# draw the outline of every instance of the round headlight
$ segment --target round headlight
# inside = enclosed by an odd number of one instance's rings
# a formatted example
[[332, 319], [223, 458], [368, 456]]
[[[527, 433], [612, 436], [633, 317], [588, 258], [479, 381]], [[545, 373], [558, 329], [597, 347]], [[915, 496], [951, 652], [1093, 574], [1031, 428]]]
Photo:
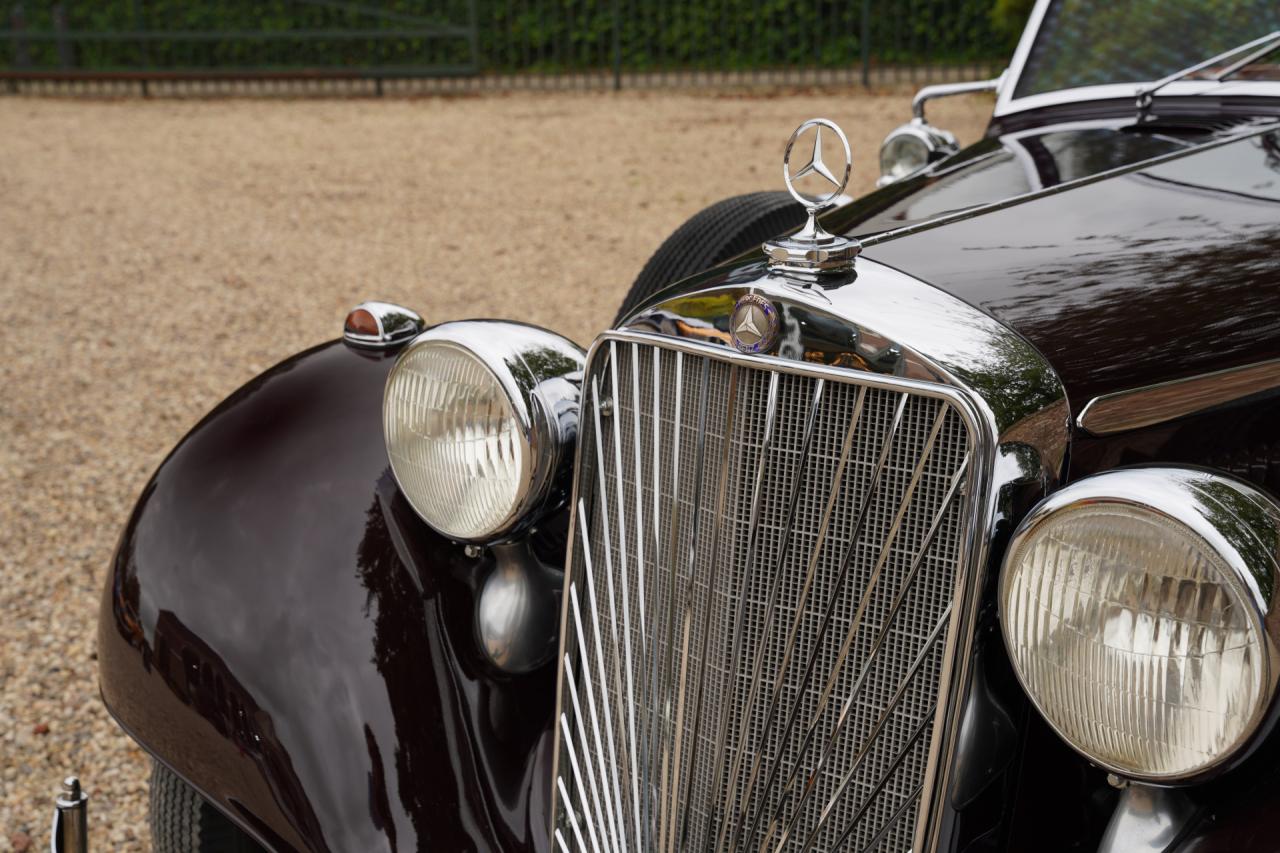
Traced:
[[565, 479], [567, 460], [576, 435], [577, 410], [584, 356], [582, 350], [557, 334], [521, 324], [491, 321], [445, 323], [420, 335], [402, 351], [386, 382], [383, 413], [386, 447], [396, 481], [415, 511], [434, 529], [454, 539], [472, 541], [492, 539], [511, 532], [532, 519]]
[[1195, 776], [1240, 755], [1269, 714], [1277, 673], [1276, 645], [1267, 628], [1280, 545], [1280, 508], [1258, 490], [1237, 481], [1203, 471], [1157, 468], [1122, 470], [1092, 477], [1062, 489], [1035, 509], [1014, 534], [1002, 571], [1000, 596], [1002, 629], [1018, 677], [1051, 726], [1072, 746], [1093, 762], [1123, 776], [1151, 781], [1173, 781]]
[[881, 176], [877, 186], [883, 186], [901, 179], [918, 171], [933, 161], [954, 153], [959, 149], [953, 135], [932, 126], [919, 119], [896, 128], [886, 137], [880, 148], [880, 166]]

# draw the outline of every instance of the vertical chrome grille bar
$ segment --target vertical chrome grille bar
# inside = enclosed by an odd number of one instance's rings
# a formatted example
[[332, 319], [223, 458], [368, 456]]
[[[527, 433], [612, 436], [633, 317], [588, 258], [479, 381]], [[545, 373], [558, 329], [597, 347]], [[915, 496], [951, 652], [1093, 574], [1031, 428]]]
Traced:
[[[610, 531], [608, 492], [606, 483], [601, 424], [601, 408], [599, 383], [594, 376], [592, 382], [592, 402], [598, 472], [598, 494], [600, 501], [600, 517], [602, 521], [606, 580], [609, 605], [609, 626], [611, 635], [613, 660], [618, 661], [620, 649], [617, 612], [617, 596], [615, 592], [615, 572], [612, 552], [613, 538]], [[613, 828], [617, 839], [626, 850], [626, 822], [622, 815], [623, 803], [619, 781], [619, 764], [615, 744], [618, 733], [612, 726], [608, 731], [609, 760], [614, 790], [617, 825]], [[614, 721], [602, 655], [600, 655], [600, 687], [606, 720]], [[593, 626], [598, 627], [600, 611], [595, 604], [595, 581], [588, 581], [592, 597]], [[622, 697], [620, 668], [614, 666], [614, 688], [617, 695]], [[589, 539], [586, 528], [582, 527], [583, 542], [589, 554]], [[587, 560], [588, 577], [591, 577], [591, 563]], [[585, 513], [580, 516], [585, 523]]]
[[[560, 717], [560, 723], [572, 769], [579, 792], [579, 800], [582, 804], [585, 816], [590, 808], [588, 803], [582, 782], [584, 775], [578, 762], [577, 753], [573, 745], [573, 739], [568, 726], [567, 715], [562, 713]], [[598, 839], [593, 822], [588, 821], [588, 830], [592, 840], [592, 847], [595, 853], [601, 853]], [[581, 834], [576, 817], [571, 811], [569, 815], [572, 825], [574, 834], [579, 840], [579, 846], [586, 846], [581, 844]], [[566, 801], [566, 806], [570, 808], [568, 793], [564, 788], [563, 776], [558, 781]]]
[[[638, 846], [640, 839], [639, 808], [638, 800], [640, 785], [638, 764], [636, 758], [636, 732], [635, 719], [637, 708], [635, 700], [631, 621], [630, 584], [628, 577], [630, 570], [627, 547], [628, 540], [626, 522], [621, 431], [623, 403], [622, 388], [618, 378], [618, 359], [616, 343], [611, 342], [609, 359], [615, 414], [611, 419], [613, 427], [619, 551], [619, 567], [623, 620], [622, 638], [625, 657], [625, 678], [627, 698], [624, 708], [632, 782], [630, 786], [634, 811], [634, 829], [633, 844]], [[610, 593], [612, 605], [613, 590], [611, 585]], [[614, 624], [616, 640], [616, 618]], [[636, 570], [642, 573], [642, 566]]]
[[[725, 433], [726, 438], [722, 443], [722, 456], [720, 460], [720, 478], [717, 486], [716, 507], [713, 518], [710, 563], [713, 568], [719, 565], [721, 522], [723, 517], [729, 471], [729, 459], [732, 443], [728, 437], [732, 435], [737, 396], [738, 368], [734, 365], [729, 372]], [[710, 579], [707, 597], [706, 620], [703, 630], [700, 654], [700, 674], [694, 708], [693, 749], [697, 749], [702, 719], [703, 693], [708, 672], [711, 668], [708, 664], [708, 647], [713, 627], [714, 604], [720, 572], [714, 570]], [[687, 842], [688, 826], [691, 810], [686, 809], [682, 826], [680, 842], [682, 846]], [[693, 576], [692, 551], [689, 576]], [[711, 362], [705, 362], [708, 369]], [[696, 542], [690, 548], [696, 548]], [[687, 794], [681, 798], [687, 800]]]
[[[631, 373], [633, 445], [633, 464], [637, 586], [638, 590], [637, 605], [639, 620], [639, 652], [637, 670], [640, 675], [639, 693], [642, 698], [634, 713], [642, 717], [639, 726], [640, 738], [633, 733], [631, 741], [633, 773], [632, 803], [635, 826], [635, 841], [639, 849], [644, 848], [646, 824], [642, 818], [641, 800], [648, 781], [642, 776], [644, 768], [648, 766], [647, 739], [643, 736], [648, 726], [651, 706], [646, 675], [648, 671], [648, 622], [645, 610], [647, 592], [645, 576], [643, 474], [640, 388], [639, 384], [640, 360], [638, 344], [631, 343]], [[635, 751], [640, 748], [639, 764]]]
[[[849, 454], [858, 429], [866, 391], [860, 389], [845, 437], [823, 515], [807, 567], [796, 615], [788, 634], [781, 670], [775, 680], [775, 689], [770, 702], [769, 722], [773, 718], [780, 693], [795, 645], [796, 636], [812, 586], [820, 556], [825, 543], [836, 501], [841, 491]], [[893, 425], [886, 438], [868, 496], [864, 504], [869, 505], [870, 497], [874, 495], [888, 450], [897, 434], [897, 428], [906, 399], [904, 394], [896, 410]], [[771, 787], [779, 764], [775, 762], [765, 787], [766, 794]], [[833, 601], [843, 584], [844, 577], [843, 572], [832, 595]], [[812, 657], [801, 682], [808, 684], [812, 663]], [[790, 737], [790, 720], [781, 740], [784, 745]], [[825, 620], [817, 635], [824, 636], [826, 632]], [[860, 525], [854, 530], [860, 532]]]
[[[825, 537], [825, 526], [813, 548], [796, 612], [787, 636], [783, 658], [773, 682], [774, 686], [771, 696], [765, 727], [771, 726], [777, 711], [811, 589], [818, 560]], [[900, 394], [894, 412], [893, 421], [881, 447], [872, 483], [863, 501], [849, 546], [850, 552], [855, 548], [872, 501], [877, 493], [880, 479], [894, 442], [909, 398], [907, 394]], [[758, 771], [767, 751], [762, 749], [757, 755], [750, 775], [744, 800], [748, 805]], [[834, 603], [843, 587], [850, 563], [847, 559], [843, 564], [830, 599]], [[830, 625], [830, 607], [818, 630], [818, 637], [824, 637]], [[770, 790], [781, 764], [774, 760], [766, 787]], [[839, 494], [840, 483], [836, 480], [832, 487], [832, 496], [828, 503], [828, 510], [834, 506], [834, 497]], [[747, 834], [753, 834], [765, 809], [763, 803]], [[806, 685], [811, 677], [813, 661], [812, 655], [801, 683]], [[790, 738], [790, 719], [780, 742], [783, 749]], [[856, 424], [851, 424], [849, 435], [853, 434]], [[798, 693], [797, 702], [804, 695]]]
[[[593, 803], [595, 808], [595, 815], [600, 824], [600, 832], [605, 834], [605, 850], [610, 849], [610, 840], [604, 822], [604, 806], [596, 780], [595, 762], [591, 761], [591, 744], [583, 727], [582, 705], [578, 698], [578, 686], [571, 672], [566, 668], [565, 673], [568, 677], [567, 685], [574, 712], [574, 721], [577, 725], [578, 734], [577, 747], [582, 750], [583, 760], [587, 768], [585, 774], [579, 765], [572, 732], [563, 731], [565, 746], [584, 814], [590, 812]], [[599, 849], [600, 843], [594, 824], [590, 824], [589, 829], [593, 846]], [[567, 730], [568, 714], [560, 712], [560, 725]], [[587, 689], [590, 690], [590, 674], [583, 671], [588, 681]], [[577, 604], [576, 590], [572, 589], [575, 608]], [[591, 803], [586, 802], [586, 791], [591, 793]]]
[[[749, 588], [754, 581], [757, 562], [756, 549], [759, 530], [765, 472], [772, 446], [778, 399], [778, 373], [770, 373], [764, 433], [753, 482], [743, 585]], [[739, 595], [735, 612], [731, 658], [725, 676], [725, 691], [729, 689], [734, 674], [740, 666], [747, 599], [745, 595]], [[725, 789], [725, 753], [728, 730], [733, 721], [730, 712], [733, 704], [725, 700], [722, 704], [716, 753], [716, 766], [712, 777], [716, 780], [716, 789]], [[705, 836], [700, 849], [709, 850], [711, 846], [711, 837], [716, 821], [708, 819]]]
[[[658, 565], [658, 557], [662, 551], [662, 518], [657, 509], [662, 498], [662, 408], [659, 404], [659, 392], [662, 387], [662, 350], [650, 348], [653, 355], [653, 377], [652, 381], [653, 405], [650, 416], [653, 420], [653, 443], [649, 450], [653, 452], [653, 527], [654, 587], [660, 591], [661, 574]], [[660, 711], [658, 707], [658, 662], [661, 649], [653, 642], [649, 656], [649, 697], [648, 702], [649, 734], [645, 736], [645, 770], [653, 766], [653, 737], [662, 721], [659, 716], [658, 724], [654, 724], [653, 716]], [[653, 829], [656, 818], [653, 807], [654, 783], [646, 771], [644, 788], [645, 809], [643, 850], [653, 849]], [[654, 613], [654, 637], [657, 638], [660, 626], [659, 613]], [[636, 410], [640, 408], [640, 396], [636, 393]], [[642, 511], [637, 501], [636, 512]], [[637, 468], [636, 479], [641, 478]], [[637, 361], [636, 370], [641, 369]]]
[[[577, 838], [577, 848], [581, 853], [585, 853], [588, 848], [582, 837], [582, 832], [577, 825], [577, 816], [573, 811], [573, 804], [568, 791], [564, 786], [564, 776], [556, 780], [565, 810], [568, 814], [568, 821], [573, 828], [573, 838]], [[564, 836], [557, 828], [556, 833], [556, 839], [559, 843], [559, 847], [564, 853], [568, 853], [568, 846], [564, 841]]]
[[582, 421], [565, 609], [553, 848], [568, 853], [675, 853], [741, 850], [775, 853], [869, 849], [905, 853], [930, 819], [939, 751], [935, 720], [951, 720], [952, 626], [966, 626], [969, 532], [988, 475], [975, 469], [974, 434], [983, 426], [962, 392], [940, 386], [733, 353], [647, 334], [612, 333], [593, 349], [584, 377], [590, 415]]
[[[694, 495], [692, 507], [692, 532], [687, 552], [688, 573], [681, 624], [681, 659], [676, 708], [674, 753], [675, 757], [672, 782], [672, 807], [673, 812], [681, 790], [681, 776], [684, 758], [683, 741], [685, 733], [684, 719], [690, 662], [689, 651], [694, 605], [696, 552], [701, 515], [701, 505], [705, 468], [706, 432], [707, 412], [709, 401], [707, 394], [711, 363], [704, 359], [702, 363], [699, 419], [696, 437], [697, 449], [694, 477]], [[666, 851], [673, 851], [676, 840], [675, 821], [670, 823], [670, 832], [666, 840]]]
[[[596, 781], [595, 770], [591, 759], [590, 744], [582, 724], [581, 710], [576, 693], [576, 684], [570, 684], [569, 688], [573, 693], [573, 701], [575, 710], [578, 735], [577, 743], [582, 752], [586, 769], [584, 774], [577, 758], [573, 733], [568, 730], [566, 713], [561, 713], [560, 720], [566, 749], [584, 815], [591, 815], [594, 803], [594, 814], [599, 821], [604, 813]], [[591, 837], [593, 849], [600, 853], [601, 846], [594, 822], [588, 824], [588, 830]], [[609, 850], [609, 838], [606, 834], [604, 849]], [[600, 832], [607, 832], [602, 822]], [[589, 791], [591, 802], [586, 799]], [[563, 785], [563, 776], [558, 781]]]
[[[825, 711], [835, 685], [848, 659], [849, 651], [862, 626], [866, 611], [877, 588], [892, 547], [901, 528], [902, 521], [911, 505], [921, 477], [947, 413], [946, 408], [940, 408], [932, 426], [922, 452], [912, 472], [911, 479], [900, 501], [889, 534], [882, 544], [876, 561], [849, 625], [845, 640], [836, 656], [836, 663], [831, 669], [799, 751], [802, 758], [807, 752], [813, 735]], [[787, 742], [801, 710], [798, 700], [790, 710], [784, 730], [783, 743]], [[831, 622], [831, 615], [837, 598], [833, 594], [826, 605], [820, 633], [824, 635]], [[807, 684], [812, 668], [813, 655], [806, 667], [805, 680]], [[776, 778], [779, 765], [775, 761], [768, 788]], [[763, 813], [763, 809], [758, 812], [752, 828], [753, 834]], [[825, 766], [829, 749], [819, 761], [819, 771]], [[784, 794], [778, 805], [779, 811], [785, 804], [789, 789]], [[858, 694], [849, 693], [850, 701]], [[783, 836], [789, 835], [790, 825]], [[800, 815], [798, 803], [796, 815]], [[905, 395], [900, 406], [905, 403]]]
[[[770, 587], [769, 601], [764, 621], [766, 625], [771, 623], [776, 609], [782, 576], [782, 562], [793, 531], [796, 512], [814, 437], [814, 428], [821, 404], [825, 380], [819, 378], [815, 384], [812, 403], [809, 409], [796, 472], [793, 478], [786, 522], [783, 527], [784, 537]], [[760, 684], [760, 675], [763, 668], [763, 656], [758, 648], [749, 685], [751, 692], [745, 705], [748, 710], [753, 706], [755, 694]], [[757, 761], [753, 767], [747, 786], [747, 792], [744, 796], [742, 810], [746, 809], [759, 765]], [[725, 815], [732, 815], [732, 822], [738, 823], [739, 810], [731, 810], [726, 803]], [[730, 777], [736, 777], [740, 767], [735, 764]], [[738, 760], [745, 752], [740, 749], [737, 754]], [[736, 846], [736, 830], [733, 842]]]
[[678, 548], [681, 507], [678, 497], [678, 486], [681, 470], [680, 453], [682, 442], [681, 432], [683, 393], [683, 352], [677, 351], [675, 355], [675, 410], [672, 429], [673, 433], [672, 490], [673, 496], [667, 564], [670, 575], [666, 600], [666, 664], [661, 674], [663, 687], [659, 698], [663, 704], [661, 721], [662, 729], [660, 734], [663, 751], [660, 782], [660, 818], [658, 836], [658, 850], [663, 847], [670, 815], [668, 809], [668, 771], [671, 763], [670, 746], [672, 738], [667, 736], [668, 724], [667, 711], [670, 707], [672, 683], [671, 674], [674, 668], [674, 619], [675, 597], [671, 592], [678, 579], [672, 568], [678, 565], [677, 552]]
[[[606, 793], [611, 777], [615, 791], [620, 790], [615, 769], [611, 776], [607, 771], [603, 742], [609, 745], [609, 756], [613, 761], [616, 769], [616, 758], [613, 753], [613, 735], [606, 739], [602, 735], [600, 719], [590, 678], [585, 667], [583, 671], [587, 688], [588, 705], [601, 771], [601, 781]], [[594, 647], [602, 701], [605, 705], [605, 720], [611, 721], [604, 661], [604, 647], [599, 628], [599, 617], [592, 619]], [[589, 545], [589, 539], [584, 522], [581, 526], [584, 545], [584, 565], [586, 576], [589, 601], [593, 615], [600, 613], [595, 594], [595, 584]], [[621, 801], [617, 793], [613, 802], [609, 804], [607, 794], [602, 799], [603, 818], [607, 819], [611, 832], [612, 845], [616, 853], [622, 853], [621, 838], [614, 808], [609, 807]], [[571, 588], [571, 597], [580, 647], [585, 651], [586, 644], [582, 637], [583, 625], [580, 605], [575, 590]], [[585, 502], [579, 501], [579, 519], [585, 519]]]
[[640, 637], [641, 655], [640, 671], [645, 672], [644, 657], [646, 652], [645, 581], [643, 474], [641, 431], [641, 407], [639, 377], [641, 368], [639, 346], [633, 342], [631, 346], [631, 366], [632, 392], [634, 471], [636, 550], [636, 558], [639, 592], [638, 608], [641, 627]]

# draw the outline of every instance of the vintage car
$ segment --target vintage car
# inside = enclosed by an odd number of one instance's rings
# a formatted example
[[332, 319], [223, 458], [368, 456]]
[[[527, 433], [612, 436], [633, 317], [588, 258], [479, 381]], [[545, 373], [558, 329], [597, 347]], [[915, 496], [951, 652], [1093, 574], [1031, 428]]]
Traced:
[[[663, 245], [637, 281], [614, 323], [585, 350], [551, 331], [499, 319], [427, 323], [410, 309], [372, 301], [350, 311], [342, 338], [289, 358], [229, 396], [179, 443], [147, 484], [122, 536], [103, 594], [98, 651], [103, 700], [123, 729], [154, 757], [152, 828], [156, 850], [393, 851], [1103, 851], [1280, 850], [1280, 735], [1274, 734], [1280, 641], [1280, 7], [1272, 0], [1152, 4], [1040, 0], [1001, 79], [922, 90], [912, 119], [884, 142], [881, 187], [856, 201], [841, 196], [853, 158], [840, 128], [822, 118], [803, 122], [785, 149], [783, 191], [735, 197], [698, 214]], [[997, 93], [985, 138], [965, 148], [924, 119], [929, 99], [981, 87]], [[59, 803], [54, 849], [75, 849], [84, 839], [84, 795], [71, 786]]]

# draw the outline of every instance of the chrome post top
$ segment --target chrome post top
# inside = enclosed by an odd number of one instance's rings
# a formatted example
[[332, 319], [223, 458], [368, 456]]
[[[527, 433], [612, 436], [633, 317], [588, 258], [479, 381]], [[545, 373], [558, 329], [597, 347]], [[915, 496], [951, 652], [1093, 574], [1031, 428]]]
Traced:
[[74, 776], [68, 776], [64, 780], [56, 800], [49, 847], [51, 853], [88, 853], [87, 807], [88, 797], [83, 791], [79, 779]]
[[[762, 247], [769, 259], [769, 269], [810, 274], [848, 271], [862, 247], [858, 240], [829, 234], [817, 220], [818, 214], [833, 205], [846, 188], [851, 170], [852, 158], [847, 138], [839, 126], [826, 118], [815, 118], [802, 123], [790, 137], [784, 153], [783, 176], [788, 192], [805, 208], [808, 215], [806, 225], [789, 237], [764, 243]], [[843, 152], [843, 168], [833, 172], [823, 159], [823, 138], [824, 130], [835, 134]], [[807, 163], [793, 174], [791, 166], [791, 156], [798, 140], [811, 128], [814, 133], [811, 154]], [[808, 194], [797, 188], [796, 181], [814, 174], [830, 185], [828, 191], [814, 195]]]
[[83, 793], [79, 779], [74, 776], [68, 776], [63, 781], [60, 794], [57, 799], [57, 803], [60, 808], [69, 808], [78, 806], [87, 800], [87, 795]]

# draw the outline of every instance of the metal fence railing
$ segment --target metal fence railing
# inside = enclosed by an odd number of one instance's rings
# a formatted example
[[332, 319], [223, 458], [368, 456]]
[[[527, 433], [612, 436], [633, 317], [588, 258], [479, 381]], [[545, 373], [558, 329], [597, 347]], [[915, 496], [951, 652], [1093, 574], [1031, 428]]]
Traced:
[[536, 87], [611, 88], [702, 85], [918, 82], [986, 75], [1003, 62], [1011, 45], [993, 31], [988, 16], [990, 0], [382, 0], [234, 0], [176, 3], [166, 0], [64, 0], [50, 4], [17, 3], [0, 9], [0, 77], [11, 90], [112, 85], [141, 88], [145, 95], [164, 88], [201, 91], [209, 88], [326, 86], [352, 92], [420, 88], [450, 89]]

